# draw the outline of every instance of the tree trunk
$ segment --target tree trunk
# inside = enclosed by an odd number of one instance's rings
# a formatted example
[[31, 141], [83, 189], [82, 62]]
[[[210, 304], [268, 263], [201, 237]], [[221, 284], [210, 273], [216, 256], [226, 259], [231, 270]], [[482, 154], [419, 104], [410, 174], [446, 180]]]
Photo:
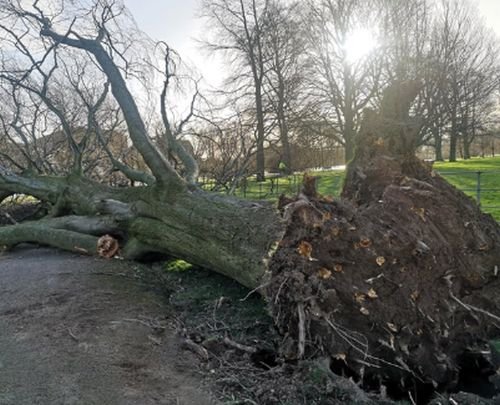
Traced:
[[463, 141], [463, 158], [466, 159], [470, 159], [471, 157], [470, 150], [470, 146], [471, 144], [464, 136]]
[[457, 159], [457, 153], [458, 135], [457, 122], [457, 118], [455, 114], [453, 114], [451, 120], [450, 140], [449, 143], [449, 161], [454, 163]]
[[442, 139], [441, 132], [439, 128], [437, 128], [433, 130], [434, 143], [435, 155], [435, 161], [443, 161], [442, 143]]
[[354, 156], [355, 150], [355, 144], [353, 139], [351, 138], [346, 137], [345, 140], [345, 146], [344, 144], [345, 151], [344, 156], [345, 162], [346, 164], [352, 160]]
[[344, 64], [344, 84], [345, 88], [344, 113], [344, 128], [343, 135], [345, 147], [345, 162], [348, 163], [354, 156], [355, 151], [354, 148], [355, 128], [353, 102], [354, 104], [354, 98], [352, 93], [353, 89], [351, 68], [348, 64]]
[[37, 242], [68, 250], [96, 253], [97, 236], [110, 234], [122, 240], [122, 252], [125, 257], [134, 259], [150, 252], [159, 252], [184, 259], [194, 264], [223, 274], [252, 289], [259, 285], [266, 269], [266, 262], [275, 243], [279, 241], [284, 231], [284, 225], [277, 211], [267, 202], [254, 203], [196, 190], [176, 193], [156, 187], [123, 189], [111, 189], [81, 178], [52, 179], [48, 178], [33, 178], [26, 182], [31, 185], [15, 189], [59, 205], [59, 212], [73, 213], [73, 216], [26, 223], [0, 228], [0, 245], [13, 246], [22, 242]]
[[[473, 142], [476, 137], [474, 128], [470, 128], [472, 129], [466, 129], [466, 130], [463, 134], [462, 138], [463, 150], [464, 159], [469, 159], [471, 158], [471, 154], [470, 149]], [[471, 131], [470, 133], [467, 131]]]
[[280, 138], [282, 146], [282, 160], [285, 165], [285, 172], [288, 174], [292, 172], [292, 162], [291, 151], [288, 126], [284, 109], [284, 101], [280, 98], [278, 109], [278, 114], [277, 112], [280, 134]]
[[260, 88], [256, 90], [256, 107], [257, 129], [257, 139], [256, 162], [256, 167], [257, 181], [265, 181], [265, 153], [264, 144], [265, 136], [264, 119], [264, 115], [262, 103], [262, 97]]

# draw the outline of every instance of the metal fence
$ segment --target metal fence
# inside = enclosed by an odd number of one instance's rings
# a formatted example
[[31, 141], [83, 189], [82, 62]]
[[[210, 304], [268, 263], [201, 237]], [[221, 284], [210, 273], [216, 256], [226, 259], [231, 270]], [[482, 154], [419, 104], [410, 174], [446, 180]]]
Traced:
[[[500, 171], [491, 170], [483, 171], [469, 171], [465, 170], [449, 171], [438, 171], [438, 173], [459, 189], [474, 198], [484, 211], [489, 212], [500, 218]], [[244, 198], [253, 199], [277, 199], [280, 194], [291, 195], [295, 195], [301, 188], [303, 173], [295, 173], [295, 174], [284, 176], [276, 174], [269, 174], [264, 182], [257, 182], [253, 176], [241, 180], [239, 185], [235, 191], [236, 195]], [[339, 196], [342, 188], [344, 176], [344, 171], [315, 172], [314, 175], [319, 178], [317, 179], [318, 190], [324, 195]], [[207, 181], [204, 188], [208, 189], [209, 184]]]
[[268, 175], [265, 182], [257, 182], [252, 178], [244, 179], [240, 184], [236, 191], [236, 194], [251, 199], [267, 199], [276, 197], [282, 194], [291, 195], [295, 194], [299, 191], [302, 181], [302, 175], [295, 174], [287, 176]]
[[500, 185], [500, 171], [491, 170], [481, 171], [467, 171], [438, 171], [438, 173], [462, 191], [474, 198], [478, 204], [484, 211], [493, 213], [500, 218], [500, 188], [497, 187]]
[[[234, 193], [241, 197], [251, 199], [277, 199], [279, 195], [283, 194], [288, 195], [294, 195], [298, 193], [302, 185], [303, 173], [296, 173], [285, 176], [274, 174], [269, 174], [264, 182], [257, 182], [253, 176], [242, 180]], [[344, 171], [327, 172], [326, 174], [314, 173], [317, 178], [317, 187], [323, 195], [339, 196], [342, 187], [344, 176]]]

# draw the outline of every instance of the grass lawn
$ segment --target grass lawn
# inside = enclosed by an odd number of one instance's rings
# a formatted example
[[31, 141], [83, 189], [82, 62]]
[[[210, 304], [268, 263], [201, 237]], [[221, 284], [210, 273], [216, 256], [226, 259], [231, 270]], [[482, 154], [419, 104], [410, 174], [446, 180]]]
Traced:
[[[456, 162], [436, 162], [433, 167], [451, 183], [475, 199], [477, 199], [478, 178], [479, 178], [481, 191], [480, 196], [481, 205], [484, 211], [492, 214], [498, 220], [500, 220], [500, 157], [488, 158], [474, 158], [467, 160], [460, 160]], [[480, 174], [477, 172], [485, 172]]]
[[[490, 213], [500, 221], [500, 156], [492, 158], [474, 158], [467, 160], [460, 160], [456, 162], [436, 162], [433, 167], [451, 183], [475, 199], [477, 198], [477, 191], [478, 171], [485, 172], [480, 174], [481, 192], [480, 199], [484, 211]], [[236, 195], [250, 199], [267, 199], [275, 202], [281, 194], [294, 195], [300, 187], [302, 174], [298, 173], [290, 176], [269, 178], [264, 182], [258, 183], [253, 176], [246, 180], [246, 187], [237, 188]], [[320, 171], [310, 173], [318, 177], [318, 192], [323, 195], [339, 196], [343, 185], [344, 175], [344, 170], [332, 170], [330, 171]]]
[[[272, 201], [276, 201], [280, 194], [291, 195], [296, 194], [301, 185], [303, 173], [297, 173], [289, 176], [277, 177], [269, 177], [263, 182], [257, 182], [254, 176], [247, 178], [246, 186], [239, 187], [236, 191], [236, 195], [243, 198], [252, 199], [266, 199]], [[341, 192], [344, 176], [344, 170], [332, 170], [326, 171], [311, 172], [311, 174], [318, 177], [318, 190], [320, 194], [325, 195], [338, 196]]]

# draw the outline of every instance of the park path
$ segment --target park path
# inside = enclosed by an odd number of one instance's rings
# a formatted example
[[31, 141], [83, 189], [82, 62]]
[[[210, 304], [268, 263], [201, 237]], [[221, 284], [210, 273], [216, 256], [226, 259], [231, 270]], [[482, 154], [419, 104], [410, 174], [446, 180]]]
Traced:
[[159, 296], [142, 288], [131, 278], [126, 276], [134, 273], [134, 263], [108, 261], [47, 249], [24, 248], [0, 255], [0, 405], [122, 405], [133, 404], [212, 405], [209, 395], [201, 385], [201, 377], [196, 374], [196, 359], [181, 349], [181, 343], [169, 321], [169, 309]]

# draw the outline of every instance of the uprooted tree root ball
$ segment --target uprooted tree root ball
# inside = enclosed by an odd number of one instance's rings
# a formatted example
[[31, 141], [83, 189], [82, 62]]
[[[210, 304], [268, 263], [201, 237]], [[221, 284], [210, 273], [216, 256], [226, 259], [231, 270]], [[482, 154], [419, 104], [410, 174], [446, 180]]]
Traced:
[[270, 265], [271, 283], [268, 289], [274, 318], [280, 330], [287, 338], [283, 353], [287, 358], [327, 355], [355, 377], [384, 382], [393, 381], [430, 383], [439, 390], [453, 389], [458, 382], [460, 360], [467, 351], [476, 349], [480, 353], [489, 340], [499, 334], [500, 320], [495, 314], [500, 313], [500, 281], [497, 275], [500, 252], [494, 248], [500, 246], [500, 233], [497, 225], [491, 217], [480, 212], [473, 202], [452, 187], [444, 180], [427, 169], [427, 178], [402, 177], [385, 187], [380, 200], [357, 207], [347, 201], [337, 201], [311, 196], [293, 212], [288, 230]]
[[274, 319], [285, 340], [282, 350], [285, 358], [297, 358], [325, 356], [330, 359], [332, 369], [354, 378], [368, 387], [384, 387], [398, 393], [448, 391], [460, 388], [461, 371], [468, 361], [482, 364], [484, 373], [494, 374], [498, 366], [488, 354], [490, 340], [500, 335], [500, 282], [498, 271], [500, 264], [500, 227], [490, 215], [482, 213], [474, 201], [452, 186], [413, 155], [397, 154], [387, 137], [377, 138], [380, 128], [372, 120], [364, 133], [363, 148], [349, 167], [342, 199], [336, 201], [316, 195], [313, 187], [314, 179], [306, 178], [303, 193], [294, 201], [283, 199], [281, 208], [288, 225], [286, 233], [270, 263], [270, 282], [267, 291]]

